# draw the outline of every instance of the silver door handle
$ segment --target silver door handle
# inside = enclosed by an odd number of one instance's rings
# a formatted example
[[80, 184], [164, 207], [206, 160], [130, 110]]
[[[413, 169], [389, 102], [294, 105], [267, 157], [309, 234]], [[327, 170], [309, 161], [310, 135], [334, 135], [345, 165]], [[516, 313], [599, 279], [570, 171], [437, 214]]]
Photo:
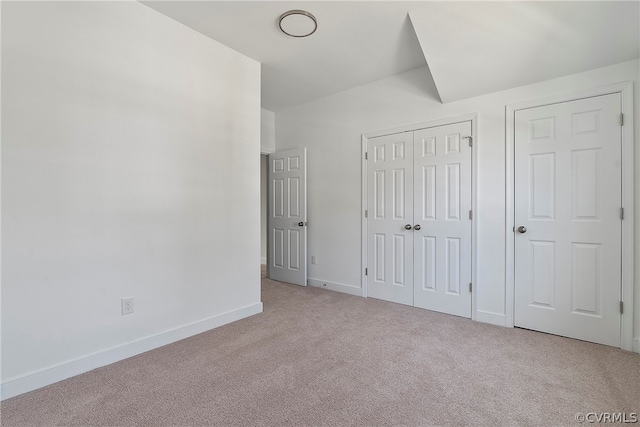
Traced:
[[518, 232], [523, 234], [527, 232], [527, 228], [524, 226], [519, 226], [517, 229]]
[[414, 227], [414, 231], [415, 230], [417, 231], [421, 229], [421, 226], [418, 224], [417, 223]]
[[413, 227], [409, 224], [407, 224], [403, 227], [407, 230], [411, 230], [412, 228]]

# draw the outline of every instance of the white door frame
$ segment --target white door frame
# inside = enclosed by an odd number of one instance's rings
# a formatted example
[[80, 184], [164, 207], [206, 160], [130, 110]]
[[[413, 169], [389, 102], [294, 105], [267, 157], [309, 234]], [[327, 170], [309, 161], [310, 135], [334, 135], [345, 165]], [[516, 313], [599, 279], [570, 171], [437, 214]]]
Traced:
[[[414, 124], [362, 134], [361, 143], [362, 154], [361, 197], [361, 278], [362, 297], [367, 297], [367, 277], [365, 273], [367, 266], [367, 220], [365, 213], [367, 206], [367, 193], [368, 189], [367, 174], [367, 161], [365, 157], [367, 150], [368, 139], [376, 137], [405, 132], [410, 132], [426, 128], [448, 125], [462, 122], [471, 121], [473, 146], [471, 164], [471, 177], [472, 181], [471, 196], [471, 203], [473, 215], [472, 219], [471, 254], [471, 275], [472, 283], [476, 284], [476, 257], [477, 235], [477, 206], [476, 202], [477, 186], [477, 146], [478, 142], [477, 133], [477, 114], [473, 113]], [[474, 284], [472, 295], [471, 319], [476, 321], [476, 288]]]
[[506, 260], [505, 270], [506, 284], [506, 327], [514, 327], [515, 285], [515, 235], [513, 231], [515, 224], [514, 166], [515, 144], [515, 111], [614, 93], [620, 93], [622, 98], [622, 111], [625, 117], [622, 129], [622, 206], [624, 210], [624, 219], [622, 223], [622, 300], [624, 304], [621, 326], [621, 346], [623, 350], [633, 351], [634, 273], [634, 150], [633, 82], [624, 82], [530, 101], [507, 105], [505, 111], [506, 135], [506, 219], [505, 238]]

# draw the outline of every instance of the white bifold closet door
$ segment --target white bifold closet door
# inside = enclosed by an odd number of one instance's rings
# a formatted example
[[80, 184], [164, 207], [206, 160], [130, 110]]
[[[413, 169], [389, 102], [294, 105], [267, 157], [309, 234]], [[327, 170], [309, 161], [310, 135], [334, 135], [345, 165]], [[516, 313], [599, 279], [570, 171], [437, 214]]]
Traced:
[[421, 229], [414, 232], [414, 306], [466, 317], [471, 317], [471, 294], [470, 290], [472, 262], [471, 251], [472, 222], [470, 217], [471, 205], [471, 150], [469, 139], [462, 139], [471, 134], [471, 121], [422, 130], [414, 132], [414, 221]]
[[471, 316], [471, 218], [471, 149], [468, 137], [471, 133], [471, 121], [372, 138], [368, 142], [368, 207], [367, 238], [368, 296], [465, 317]]
[[413, 132], [403, 133], [368, 139], [368, 173], [368, 228], [367, 249], [368, 255], [367, 294], [371, 297], [413, 306], [413, 272], [413, 216]]

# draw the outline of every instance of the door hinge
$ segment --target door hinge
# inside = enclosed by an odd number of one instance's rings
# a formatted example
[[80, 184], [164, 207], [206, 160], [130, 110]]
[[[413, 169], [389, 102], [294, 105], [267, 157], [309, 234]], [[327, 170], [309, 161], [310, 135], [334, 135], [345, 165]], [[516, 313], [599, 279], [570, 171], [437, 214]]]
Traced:
[[365, 268], [365, 276], [369, 275], [368, 274], [368, 268]]
[[468, 139], [469, 141], [469, 147], [473, 147], [473, 136], [466, 136], [462, 138], [464, 139]]
[[368, 152], [365, 152], [364, 154], [365, 160], [368, 160]]
[[624, 126], [624, 115], [622, 112], [620, 115], [620, 125], [621, 127]]
[[620, 209], [620, 219], [623, 220], [624, 218], [624, 209], [622, 206]]
[[469, 292], [472, 292], [473, 286], [472, 288], [472, 283], [469, 283]]
[[623, 314], [623, 301], [620, 301], [620, 313]]
[[473, 218], [473, 212], [471, 209], [469, 212], [469, 219], [472, 220]]
[[368, 218], [368, 210], [365, 210], [365, 218]]

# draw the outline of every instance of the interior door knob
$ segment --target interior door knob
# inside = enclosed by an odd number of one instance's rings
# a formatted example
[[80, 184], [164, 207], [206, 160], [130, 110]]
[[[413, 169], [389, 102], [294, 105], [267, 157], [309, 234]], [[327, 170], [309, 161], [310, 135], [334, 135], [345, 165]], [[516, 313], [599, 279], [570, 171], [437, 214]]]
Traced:
[[301, 220], [298, 224], [298, 226], [303, 227], [304, 226], [304, 222], [302, 221]]
[[417, 223], [414, 227], [415, 230], [417, 231], [421, 229], [421, 226], [418, 224]]
[[517, 229], [518, 232], [521, 233], [525, 233], [527, 232], [527, 228], [524, 226], [519, 226]]
[[403, 227], [407, 230], [411, 230], [412, 228], [413, 227], [409, 224], [407, 224]]

